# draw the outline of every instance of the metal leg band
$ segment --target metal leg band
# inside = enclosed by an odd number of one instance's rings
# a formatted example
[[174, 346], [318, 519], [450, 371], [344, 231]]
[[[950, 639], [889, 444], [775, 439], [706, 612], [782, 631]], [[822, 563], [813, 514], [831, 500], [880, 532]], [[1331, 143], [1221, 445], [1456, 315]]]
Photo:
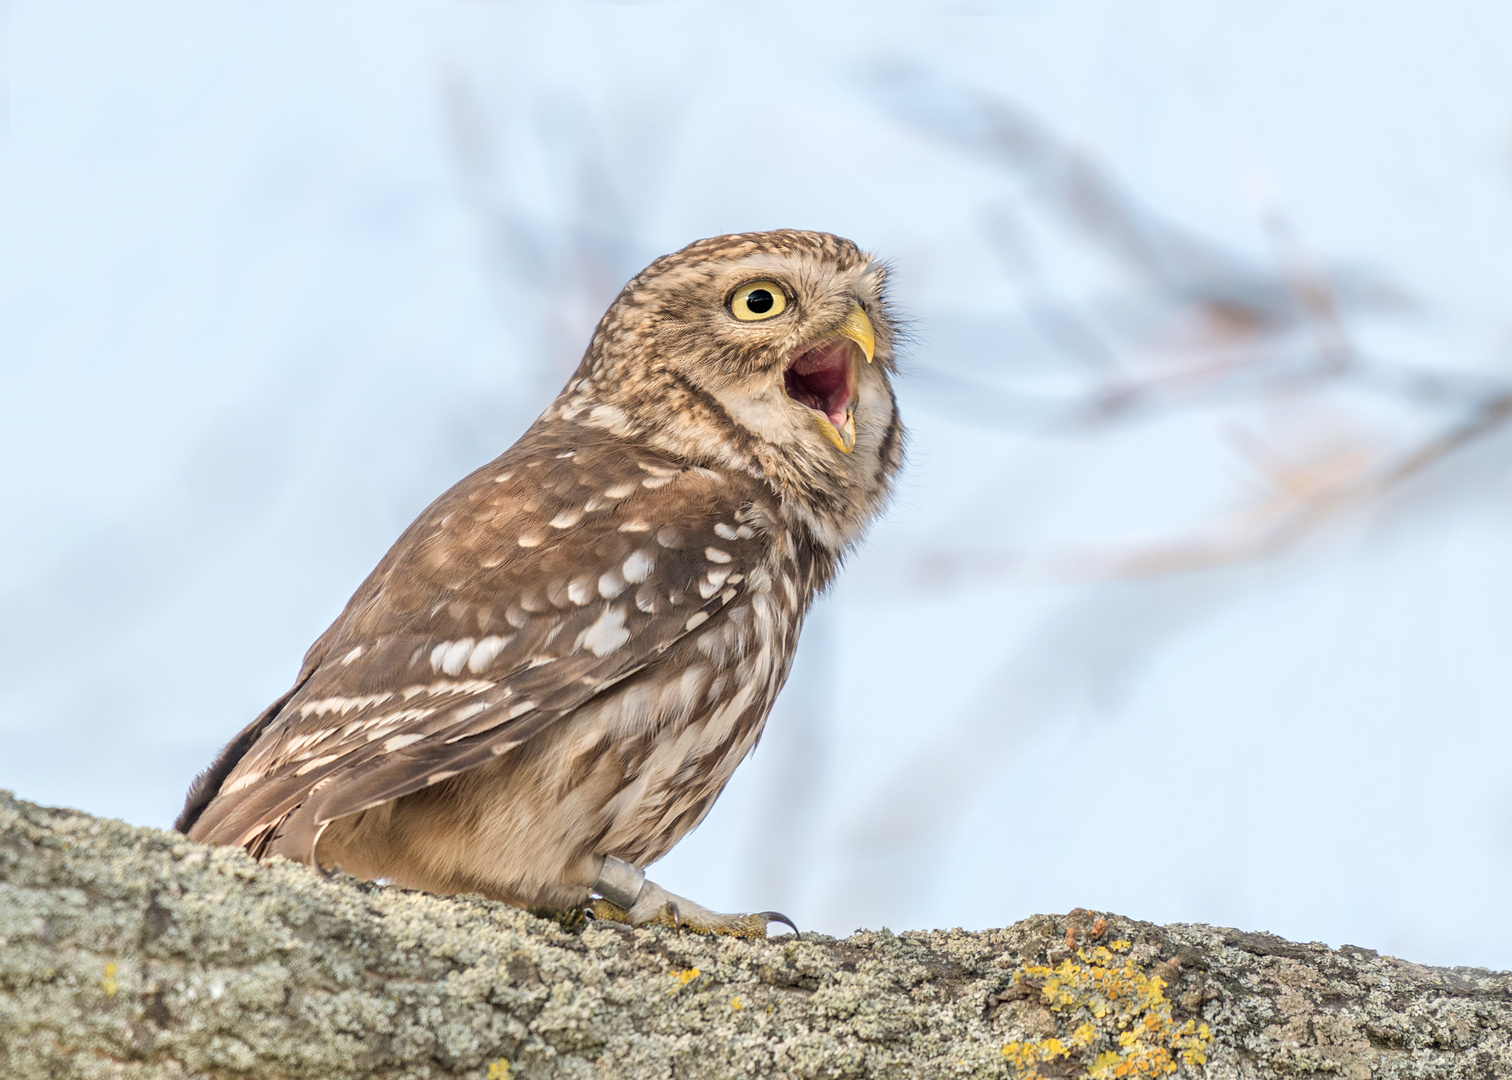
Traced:
[[606, 900], [627, 911], [633, 907], [645, 885], [645, 875], [644, 871], [614, 856], [605, 856], [603, 868], [592, 890]]

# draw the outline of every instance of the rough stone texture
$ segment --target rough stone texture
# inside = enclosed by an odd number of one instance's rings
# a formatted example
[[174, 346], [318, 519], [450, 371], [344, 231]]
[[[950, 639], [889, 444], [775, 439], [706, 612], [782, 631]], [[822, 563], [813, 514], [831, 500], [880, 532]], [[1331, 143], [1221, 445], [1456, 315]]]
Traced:
[[1423, 967], [1350, 946], [1339, 950], [1206, 926], [1157, 926], [1089, 912], [1034, 917], [998, 931], [861, 932], [847, 939], [719, 940], [591, 922], [577, 932], [493, 902], [439, 897], [321, 876], [293, 863], [255, 864], [238, 851], [208, 848], [172, 834], [29, 804], [0, 793], [0, 1077], [510, 1078], [1075, 1076], [1346, 1077], [1512, 1077], [1512, 974]]

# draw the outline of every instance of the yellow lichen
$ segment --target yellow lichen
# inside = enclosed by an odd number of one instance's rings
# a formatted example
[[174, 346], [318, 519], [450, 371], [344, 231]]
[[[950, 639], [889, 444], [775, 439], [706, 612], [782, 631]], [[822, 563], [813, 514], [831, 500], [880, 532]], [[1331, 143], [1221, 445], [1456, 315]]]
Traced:
[[730, 1008], [736, 1011], [740, 1010], [744, 1007], [743, 1004], [738, 996], [731, 998], [730, 1004]]
[[489, 1064], [485, 1080], [510, 1080], [511, 1070], [511, 1065], [509, 1061], [503, 1058], [499, 1058]]
[[106, 964], [102, 981], [102, 988], [107, 997], [112, 997], [119, 991], [119, 984], [117, 978], [117, 966], [114, 962]]
[[701, 975], [700, 969], [696, 967], [683, 970], [674, 969], [671, 973], [679, 982], [679, 986], [671, 992], [676, 993], [678, 989], [685, 987], [691, 982], [696, 979]]
[[[1038, 1067], [1057, 1059], [1079, 1059], [1086, 1080], [1115, 1080], [1162, 1077], [1175, 1072], [1181, 1062], [1194, 1066], [1203, 1065], [1213, 1037], [1207, 1025], [1191, 1020], [1179, 1025], [1173, 1018], [1171, 1004], [1164, 996], [1165, 982], [1159, 975], [1148, 976], [1132, 958], [1116, 958], [1110, 948], [1083, 949], [1054, 968], [1029, 965], [1014, 974], [1014, 986], [1027, 979], [1039, 987], [1041, 1002], [1060, 1017], [1070, 1033], [1065, 1041], [1055, 1037], [1008, 1042], [1001, 1051], [1016, 1080], [1044, 1080]], [[1130, 942], [1116, 940], [1111, 949], [1128, 949]]]

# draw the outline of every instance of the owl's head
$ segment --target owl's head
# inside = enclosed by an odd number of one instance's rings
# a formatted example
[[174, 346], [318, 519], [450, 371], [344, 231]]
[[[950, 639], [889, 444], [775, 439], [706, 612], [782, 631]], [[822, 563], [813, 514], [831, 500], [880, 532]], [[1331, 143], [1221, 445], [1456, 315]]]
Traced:
[[892, 388], [895, 332], [885, 296], [886, 268], [848, 240], [824, 233], [783, 230], [706, 238], [657, 260], [628, 283], [602, 319], [581, 366], [554, 407], [561, 417], [647, 442], [690, 463], [747, 469], [762, 474], [837, 549], [850, 544], [882, 506], [901, 462], [903, 437]]

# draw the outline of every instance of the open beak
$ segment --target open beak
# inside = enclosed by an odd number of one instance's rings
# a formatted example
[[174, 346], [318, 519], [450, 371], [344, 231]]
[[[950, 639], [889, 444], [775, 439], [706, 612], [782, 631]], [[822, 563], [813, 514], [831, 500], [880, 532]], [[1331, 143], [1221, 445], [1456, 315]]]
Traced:
[[836, 335], [794, 350], [783, 373], [787, 395], [811, 410], [816, 427], [840, 451], [849, 454], [855, 445], [854, 409], [856, 404], [860, 359], [872, 363], [875, 346], [874, 329], [865, 311], [854, 303]]

